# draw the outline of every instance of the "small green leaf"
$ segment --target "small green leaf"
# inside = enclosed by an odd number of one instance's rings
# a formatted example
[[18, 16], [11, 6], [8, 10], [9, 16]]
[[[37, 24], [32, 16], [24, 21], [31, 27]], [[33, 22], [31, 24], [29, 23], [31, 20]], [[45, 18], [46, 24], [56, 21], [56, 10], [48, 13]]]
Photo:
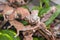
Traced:
[[33, 40], [39, 40], [38, 37], [33, 37]]
[[27, 5], [22, 6], [23, 8], [27, 8], [28, 9]]
[[49, 7], [50, 5], [50, 0], [41, 0], [45, 3], [45, 7]]
[[45, 9], [46, 8], [50, 6], [50, 0], [40, 0], [40, 8], [43, 8], [43, 2], [44, 4]]
[[28, 22], [23, 20], [19, 21], [24, 25], [26, 25], [24, 26], [28, 25]]
[[31, 9], [34, 10], [39, 10], [39, 6], [35, 6]]
[[45, 14], [50, 8], [49, 6], [48, 8], [44, 8], [40, 11], [39, 12], [38, 16], [40, 16], [40, 17], [44, 15], [42, 14]]

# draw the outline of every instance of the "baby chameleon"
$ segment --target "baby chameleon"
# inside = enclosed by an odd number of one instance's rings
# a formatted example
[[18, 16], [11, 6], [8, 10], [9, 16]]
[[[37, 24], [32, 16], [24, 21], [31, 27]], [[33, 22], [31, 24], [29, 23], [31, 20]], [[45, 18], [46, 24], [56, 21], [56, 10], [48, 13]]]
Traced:
[[[15, 27], [17, 31], [17, 35], [15, 36], [16, 38], [19, 34], [19, 30], [20, 31], [32, 30], [37, 27], [34, 27], [34, 28], [29, 25], [25, 27], [22, 23], [19, 22], [14, 19], [15, 15], [13, 12], [12, 15], [9, 15], [8, 19], [11, 25], [10, 27], [9, 25], [9, 29], [12, 25], [13, 26]], [[30, 14], [28, 10], [23, 8], [17, 8], [19, 9], [15, 12], [18, 13], [20, 15], [22, 15], [22, 19], [26, 18], [24, 17]]]

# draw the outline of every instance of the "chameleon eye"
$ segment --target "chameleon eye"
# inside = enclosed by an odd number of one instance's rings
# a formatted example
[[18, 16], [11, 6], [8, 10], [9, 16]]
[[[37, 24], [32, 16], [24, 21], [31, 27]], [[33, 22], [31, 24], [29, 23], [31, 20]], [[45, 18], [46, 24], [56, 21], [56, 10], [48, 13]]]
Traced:
[[29, 0], [24, 0], [26, 2]]
[[23, 3], [23, 1], [20, 2]]

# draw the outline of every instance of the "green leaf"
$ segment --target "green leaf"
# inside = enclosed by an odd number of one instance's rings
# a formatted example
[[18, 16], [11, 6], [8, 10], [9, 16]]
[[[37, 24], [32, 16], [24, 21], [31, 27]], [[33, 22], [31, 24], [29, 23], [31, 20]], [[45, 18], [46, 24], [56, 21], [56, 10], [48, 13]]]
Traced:
[[43, 2], [44, 4], [45, 9], [46, 8], [50, 6], [50, 0], [40, 0], [40, 8], [43, 8]]
[[35, 6], [31, 9], [34, 10], [39, 10], [39, 6]]
[[57, 7], [57, 11], [51, 16], [49, 20], [45, 22], [46, 26], [47, 26], [51, 23], [52, 23], [55, 18], [60, 14], [60, 6], [55, 6]]
[[[10, 40], [20, 40], [19, 37], [16, 37], [16, 38], [14, 37], [17, 34], [13, 31], [12, 30], [2, 30], [0, 31], [0, 37], [2, 38], [0, 40], [3, 40], [3, 38], [5, 38], [4, 40], [6, 39], [7, 40], [7, 39], [10, 39]], [[3, 37], [1, 37], [1, 34]], [[5, 38], [6, 35], [6, 38]], [[3, 35], [4, 35], [4, 36]]]
[[40, 17], [44, 15], [42, 14], [45, 14], [50, 8], [49, 6], [48, 8], [44, 8], [40, 11], [39, 12], [38, 16], [40, 16]]
[[48, 0], [41, 0], [45, 3], [45, 7], [49, 7], [50, 5], [50, 1]]
[[27, 5], [22, 6], [23, 8], [27, 8], [28, 9]]
[[19, 21], [24, 25], [26, 25], [24, 26], [28, 25], [28, 22], [23, 20]]
[[43, 7], [42, 4], [43, 6], [43, 1], [41, 0], [40, 1], [40, 9], [44, 8]]
[[12, 40], [8, 34], [2, 34], [0, 31], [0, 40]]
[[38, 37], [34, 37], [33, 40], [39, 40]]
[[41, 37], [37, 38], [40, 40], [45, 40], [45, 38]]
[[41, 37], [33, 37], [33, 40], [45, 40], [45, 38]]

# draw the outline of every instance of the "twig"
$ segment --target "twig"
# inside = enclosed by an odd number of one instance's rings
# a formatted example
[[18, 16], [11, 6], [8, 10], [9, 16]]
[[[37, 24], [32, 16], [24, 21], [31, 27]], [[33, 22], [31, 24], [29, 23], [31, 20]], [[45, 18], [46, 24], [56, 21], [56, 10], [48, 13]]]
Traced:
[[40, 30], [38, 30], [40, 34], [48, 40], [50, 40], [50, 38], [44, 33]]

